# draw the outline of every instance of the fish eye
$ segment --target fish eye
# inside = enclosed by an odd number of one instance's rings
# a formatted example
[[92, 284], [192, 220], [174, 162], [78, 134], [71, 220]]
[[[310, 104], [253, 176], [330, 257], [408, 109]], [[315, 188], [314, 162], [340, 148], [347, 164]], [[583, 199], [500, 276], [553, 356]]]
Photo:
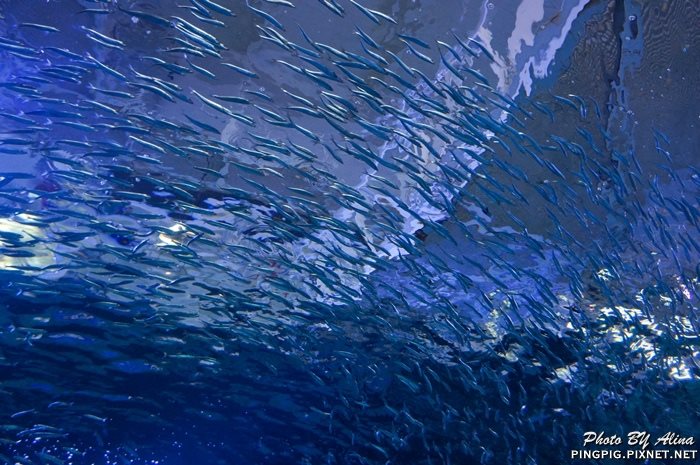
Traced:
[[123, 246], [127, 246], [131, 244], [132, 240], [130, 237], [122, 235], [114, 234], [110, 236], [119, 244]]

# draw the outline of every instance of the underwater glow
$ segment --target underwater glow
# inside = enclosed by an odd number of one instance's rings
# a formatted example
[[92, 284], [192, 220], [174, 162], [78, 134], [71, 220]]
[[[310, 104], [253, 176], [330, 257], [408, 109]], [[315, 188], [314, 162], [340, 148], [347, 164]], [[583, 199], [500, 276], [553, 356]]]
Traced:
[[0, 2], [0, 464], [569, 464], [591, 431], [624, 437], [635, 431], [686, 438], [663, 449], [693, 454], [690, 438], [700, 438], [698, 300], [700, 261], [700, 172], [698, 167], [699, 7], [687, 1], [583, 0], [499, 2], [476, 0], [67, 0]]

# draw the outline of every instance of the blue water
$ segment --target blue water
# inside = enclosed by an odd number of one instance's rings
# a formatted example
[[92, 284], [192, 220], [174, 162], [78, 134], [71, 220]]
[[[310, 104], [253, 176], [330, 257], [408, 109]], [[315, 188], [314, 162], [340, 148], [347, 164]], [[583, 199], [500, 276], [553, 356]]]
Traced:
[[589, 430], [624, 437], [633, 430], [698, 438], [698, 296], [700, 225], [696, 76], [700, 41], [692, 26], [700, 11], [685, 2], [587, 1], [293, 1], [100, 1], [0, 2], [0, 464], [568, 464]]

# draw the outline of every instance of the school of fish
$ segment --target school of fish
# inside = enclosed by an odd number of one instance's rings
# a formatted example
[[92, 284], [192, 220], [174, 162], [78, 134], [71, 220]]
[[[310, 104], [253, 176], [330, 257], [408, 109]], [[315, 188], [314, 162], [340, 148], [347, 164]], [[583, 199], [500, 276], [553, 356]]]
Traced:
[[[172, 1], [60, 0], [0, 9], [0, 464], [156, 463], [245, 464], [565, 464], [585, 431], [682, 431], [700, 437], [700, 341], [697, 316], [700, 269], [700, 168], [694, 155], [672, 153], [663, 127], [645, 135], [647, 151], [624, 142], [606, 122], [607, 106], [584, 95], [512, 96], [495, 86], [483, 71], [500, 59], [483, 41], [454, 33], [449, 41], [413, 36], [392, 13], [363, 0], [188, 0]], [[341, 26], [332, 43], [324, 43], [289, 17], [311, 13]], [[257, 37], [254, 53], [236, 44], [244, 30]]]

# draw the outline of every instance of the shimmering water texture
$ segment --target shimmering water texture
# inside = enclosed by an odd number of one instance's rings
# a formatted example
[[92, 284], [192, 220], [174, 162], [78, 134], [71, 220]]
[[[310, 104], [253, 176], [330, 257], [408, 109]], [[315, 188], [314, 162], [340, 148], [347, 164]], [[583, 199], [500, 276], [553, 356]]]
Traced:
[[0, 464], [569, 464], [569, 450], [581, 447], [584, 432], [700, 435], [698, 300], [700, 245], [698, 80], [700, 7], [697, 1], [567, 0], [480, 3], [461, 0], [175, 0], [123, 1], [30, 0], [0, 2]]

